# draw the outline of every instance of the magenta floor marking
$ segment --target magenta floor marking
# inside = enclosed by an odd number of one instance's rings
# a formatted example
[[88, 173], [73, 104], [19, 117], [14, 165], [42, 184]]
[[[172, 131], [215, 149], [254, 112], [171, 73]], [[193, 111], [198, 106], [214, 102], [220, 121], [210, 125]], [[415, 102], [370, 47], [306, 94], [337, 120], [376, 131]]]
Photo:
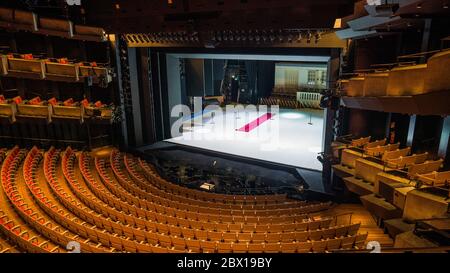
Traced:
[[266, 121], [272, 118], [275, 114], [269, 113], [267, 113], [263, 115], [249, 123], [242, 127], [236, 130], [238, 131], [249, 132], [257, 127]]

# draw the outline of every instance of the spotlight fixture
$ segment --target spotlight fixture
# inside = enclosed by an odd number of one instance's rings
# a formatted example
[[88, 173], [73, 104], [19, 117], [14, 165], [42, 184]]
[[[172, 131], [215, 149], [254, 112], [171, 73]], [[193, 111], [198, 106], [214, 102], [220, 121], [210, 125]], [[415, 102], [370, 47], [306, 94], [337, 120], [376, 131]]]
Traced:
[[278, 37], [279, 42], [282, 43], [284, 39], [283, 35], [282, 30], [279, 30]]
[[250, 30], [248, 35], [248, 39], [249, 41], [253, 41], [254, 39], [253, 32], [254, 31]]
[[261, 34], [263, 42], [265, 42], [269, 39], [268, 38], [267, 34], [265, 30], [262, 31], [262, 36]]
[[422, 3], [418, 3], [416, 6], [417, 9], [421, 9], [422, 7]]
[[448, 9], [449, 7], [448, 2], [446, 1], [444, 1], [443, 5], [443, 9]]
[[288, 42], [291, 43], [292, 43], [293, 37], [292, 33], [291, 35], [290, 33], [288, 36]]
[[300, 31], [297, 38], [297, 42], [300, 43], [302, 39], [302, 34]]
[[308, 31], [307, 34], [306, 39], [307, 37], [307, 43], [310, 43], [311, 41], [311, 39], [312, 35], [310, 31]]
[[317, 31], [315, 35], [315, 43], [317, 44], [321, 38], [321, 34], [320, 31]]

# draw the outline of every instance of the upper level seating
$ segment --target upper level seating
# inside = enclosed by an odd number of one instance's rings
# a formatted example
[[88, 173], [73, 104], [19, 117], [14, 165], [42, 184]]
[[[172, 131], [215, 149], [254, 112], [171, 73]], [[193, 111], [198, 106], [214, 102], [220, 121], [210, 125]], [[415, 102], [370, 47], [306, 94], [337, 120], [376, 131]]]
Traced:
[[82, 123], [86, 119], [110, 119], [112, 115], [112, 108], [108, 105], [106, 105], [99, 101], [92, 103], [85, 99], [80, 102], [74, 102], [73, 99], [68, 99], [63, 102], [59, 102], [54, 98], [47, 100], [43, 100], [39, 97], [36, 97], [29, 100], [24, 100], [19, 96], [8, 99], [0, 95], [0, 116], [3, 117], [9, 118], [11, 122], [15, 122], [20, 117], [24, 118], [28, 117], [45, 119], [50, 122], [54, 119], [79, 119]]
[[[0, 251], [14, 251], [16, 247], [27, 252], [65, 252], [65, 247], [70, 240], [79, 243], [83, 252], [236, 252], [319, 252], [362, 247], [368, 234], [358, 234], [359, 223], [340, 223], [336, 217], [320, 216], [328, 206], [307, 214], [296, 213], [293, 218], [287, 214], [289, 206], [310, 207], [307, 203], [290, 201], [285, 197], [280, 201], [274, 201], [266, 196], [261, 200], [220, 202], [196, 199], [192, 193], [180, 199], [167, 199], [168, 195], [178, 196], [159, 189], [147, 180], [139, 162], [129, 155], [113, 153], [119, 159], [116, 171], [110, 163], [114, 161], [91, 157], [88, 153], [76, 152], [69, 148], [60, 156], [60, 151], [52, 148], [45, 154], [36, 147], [28, 151], [16, 147], [8, 152], [2, 166], [1, 219], [1, 230], [9, 241], [0, 240]], [[214, 214], [198, 211], [188, 211], [185, 206], [201, 207], [188, 202], [215, 203], [222, 214]], [[152, 189], [144, 199], [127, 190], [126, 183], [138, 188], [135, 179], [140, 179], [141, 185], [150, 184]], [[274, 215], [256, 214], [267, 210]], [[5, 150], [0, 150], [0, 160], [3, 156]], [[278, 210], [286, 212], [276, 216]], [[246, 211], [251, 211], [250, 215], [246, 215]], [[209, 192], [208, 197], [215, 195]]]
[[362, 96], [368, 97], [391, 96], [408, 96], [450, 90], [450, 81], [446, 73], [441, 67], [447, 67], [450, 63], [450, 50], [445, 50], [435, 54], [429, 58], [427, 64], [423, 64], [397, 67], [390, 70], [378, 71], [371, 73], [362, 73], [356, 77], [349, 79], [346, 83], [342, 85], [342, 90], [346, 96], [353, 96], [357, 97]]
[[31, 54], [25, 54], [9, 53], [11, 54], [0, 55], [1, 76], [37, 79], [44, 79], [68, 82], [83, 82], [86, 77], [92, 77], [94, 82], [104, 81], [107, 85], [112, 80], [109, 69], [94, 62], [78, 62], [78, 63], [70, 61], [66, 58], [61, 58], [57, 59], [53, 58], [45, 58]]
[[0, 26], [9, 30], [16, 31], [21, 30], [46, 35], [58, 36], [64, 38], [99, 42], [106, 41], [106, 35], [103, 29], [96, 27], [75, 24], [67, 19], [52, 18], [41, 16], [34, 12], [3, 7], [0, 7]]

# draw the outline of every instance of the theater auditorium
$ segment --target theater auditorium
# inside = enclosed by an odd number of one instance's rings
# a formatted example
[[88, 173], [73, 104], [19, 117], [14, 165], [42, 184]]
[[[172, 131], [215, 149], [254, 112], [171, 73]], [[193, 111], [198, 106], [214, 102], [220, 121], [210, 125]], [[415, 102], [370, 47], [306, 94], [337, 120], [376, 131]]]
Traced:
[[450, 248], [450, 1], [444, 0], [36, 0], [1, 0], [0, 10], [0, 253], [303, 253], [406, 253], [448, 253]]

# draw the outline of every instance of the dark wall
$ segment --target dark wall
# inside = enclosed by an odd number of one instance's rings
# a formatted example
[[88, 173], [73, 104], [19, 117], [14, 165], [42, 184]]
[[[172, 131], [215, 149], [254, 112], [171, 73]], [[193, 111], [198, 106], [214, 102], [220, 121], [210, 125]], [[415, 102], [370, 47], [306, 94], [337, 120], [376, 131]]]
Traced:
[[269, 96], [272, 92], [275, 82], [275, 62], [273, 61], [258, 61], [257, 82], [257, 96], [258, 98], [265, 97]]
[[414, 134], [413, 147], [413, 151], [418, 153], [423, 152], [428, 152], [431, 154], [437, 154], [440, 138], [442, 127], [442, 123], [443, 119], [439, 116], [417, 116], [416, 124]]
[[213, 81], [214, 91], [214, 95], [219, 96], [217, 95], [221, 95], [221, 89], [220, 91], [222, 80], [224, 77], [224, 72], [225, 60], [214, 59], [213, 62], [213, 76], [214, 80]]
[[209, 59], [205, 59], [204, 62], [204, 78], [205, 90], [205, 94], [206, 96], [210, 96], [214, 95], [214, 80], [213, 75], [214, 77], [213, 64], [213, 60]]
[[204, 96], [204, 88], [205, 90], [204, 81], [204, 59], [185, 59], [186, 84], [186, 88], [187, 96]]
[[347, 126], [348, 130], [347, 134], [352, 134], [358, 137], [372, 136], [372, 139], [381, 139], [385, 137], [386, 133], [386, 129], [387, 113], [372, 111], [368, 111], [356, 109], [350, 109], [348, 113], [348, 124]]
[[398, 52], [398, 36], [392, 35], [390, 36], [384, 36], [371, 38], [367, 40], [362, 39], [354, 42], [355, 44], [353, 55], [354, 61], [354, 70], [363, 69], [368, 69], [373, 64], [390, 63], [395, 62]]
[[400, 114], [396, 113], [392, 113], [390, 122], [389, 127], [389, 139], [390, 143], [395, 143], [400, 142], [401, 146], [406, 146], [409, 124], [409, 119], [410, 121], [409, 115]]
[[252, 61], [245, 61], [245, 65], [247, 73], [248, 83], [248, 91], [250, 94], [251, 98], [251, 102], [255, 104], [257, 103], [257, 89], [256, 91], [257, 86], [257, 82], [258, 65], [258, 61]]

